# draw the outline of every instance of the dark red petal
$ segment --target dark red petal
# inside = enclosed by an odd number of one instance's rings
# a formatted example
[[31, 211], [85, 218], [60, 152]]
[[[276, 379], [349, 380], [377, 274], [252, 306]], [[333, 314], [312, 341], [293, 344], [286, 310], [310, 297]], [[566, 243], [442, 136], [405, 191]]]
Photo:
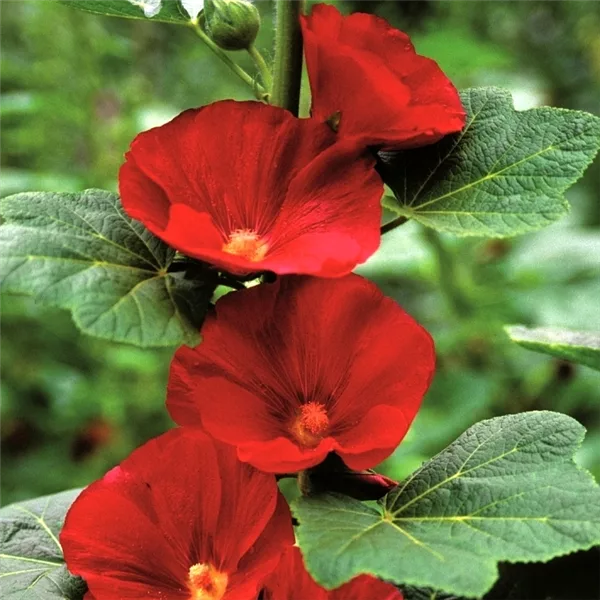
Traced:
[[320, 120], [327, 120], [333, 113], [340, 112], [339, 135], [361, 140], [365, 144], [396, 148], [413, 147], [434, 142], [443, 136], [461, 130], [465, 122], [465, 114], [457, 91], [435, 62], [416, 54], [408, 36], [390, 26], [385, 20], [370, 14], [358, 13], [343, 18], [334, 6], [319, 4], [313, 6], [311, 14], [301, 18], [306, 59], [312, 94], [312, 116]]
[[[170, 415], [178, 424], [188, 426], [200, 426], [217, 439], [230, 443], [235, 440], [244, 439], [250, 441], [265, 441], [284, 432], [283, 426], [271, 418], [267, 405], [253, 394], [241, 388], [235, 383], [222, 378], [211, 378], [208, 386], [198, 389], [196, 384], [185, 390], [176, 391], [176, 387], [170, 383], [167, 405]], [[176, 356], [171, 369], [171, 377], [177, 377], [179, 372], [183, 378], [188, 372], [180, 357]]]
[[198, 254], [204, 251], [212, 251], [222, 254], [221, 249], [223, 242], [223, 237], [216, 227], [210, 215], [205, 212], [199, 212], [185, 204], [177, 203], [171, 205], [169, 213], [169, 221], [161, 235], [167, 243], [188, 247], [192, 249], [201, 241], [200, 248], [194, 254]]
[[330, 594], [314, 581], [305, 568], [301, 553], [297, 547], [293, 547], [284, 552], [276, 569], [266, 581], [264, 591], [264, 600], [328, 600]]
[[[382, 183], [374, 168], [374, 159], [352, 144], [337, 144], [322, 153], [291, 180], [283, 210], [273, 229], [273, 251], [265, 265], [270, 270], [282, 273], [306, 272], [321, 276], [335, 277], [347, 274], [358, 264], [365, 262], [379, 247], [380, 237]], [[292, 265], [297, 261], [304, 266], [294, 271]], [[357, 190], [360, 190], [360, 201], [357, 201]]]
[[158, 235], [163, 232], [167, 225], [169, 220], [170, 202], [163, 190], [143, 174], [132, 158], [122, 165], [119, 174], [119, 186], [123, 207], [130, 216], [141, 221], [154, 233]]
[[[219, 566], [230, 572], [238, 568], [238, 564], [251, 547], [255, 546], [268, 523], [273, 519], [280, 495], [272, 477], [262, 473], [258, 474], [254, 468], [247, 464], [240, 464], [235, 453], [229, 450], [220, 452], [217, 456], [222, 477], [222, 498], [216, 531], [213, 539], [214, 553], [223, 559]], [[280, 555], [281, 551], [280, 530], [274, 530], [275, 539], [267, 542], [275, 542]], [[288, 519], [288, 526], [283, 532], [289, 539], [293, 539], [292, 529], [289, 524], [292, 519]]]
[[[240, 439], [247, 441], [264, 441], [280, 435], [286, 429], [284, 424], [272, 418], [269, 405], [256, 393], [263, 386], [276, 385], [273, 375], [259, 357], [260, 343], [248, 338], [252, 331], [245, 311], [238, 311], [236, 299], [239, 293], [232, 293], [217, 302], [217, 316], [208, 315], [203, 327], [204, 342], [196, 348], [182, 347], [175, 353], [170, 372], [167, 397], [167, 407], [172, 418], [180, 425], [201, 426], [218, 439], [230, 443]], [[263, 305], [255, 311], [251, 322], [255, 325], [268, 315], [268, 305]]]
[[[237, 461], [233, 449], [215, 442], [198, 430], [173, 430], [149, 442], [137, 450], [119, 466], [84, 491], [69, 510], [60, 538], [69, 570], [85, 579], [95, 600], [137, 600], [142, 597], [159, 597], [168, 600], [189, 600], [188, 580], [189, 568], [196, 563], [208, 562], [233, 574], [251, 549], [260, 544], [269, 549], [264, 556], [271, 562], [293, 539], [291, 522], [283, 520], [277, 512], [279, 493], [273, 478]], [[263, 540], [266, 530], [270, 539]]]
[[238, 456], [240, 460], [250, 463], [257, 468], [266, 472], [277, 473], [293, 472], [309, 468], [318, 464], [324, 460], [329, 452], [336, 450], [337, 444], [333, 438], [325, 438], [314, 448], [303, 448], [286, 437], [279, 437], [263, 442], [238, 442]]
[[226, 600], [245, 600], [256, 597], [265, 580], [277, 566], [282, 555], [282, 540], [287, 550], [292, 548], [295, 541], [293, 529], [290, 525], [292, 518], [286, 500], [282, 495], [278, 494], [276, 507], [272, 518], [269, 522], [261, 536], [240, 562], [238, 571], [231, 578]]
[[340, 493], [362, 501], [371, 500], [379, 500], [398, 485], [397, 481], [371, 470], [354, 470], [349, 468], [338, 454], [332, 453], [319, 465], [305, 471], [299, 481], [300, 490], [305, 495], [310, 495], [326, 493]]
[[221, 482], [213, 442], [203, 433], [191, 433], [175, 430], [149, 442], [137, 450], [118, 467], [84, 490], [68, 512], [60, 538], [69, 570], [84, 577], [97, 600], [112, 598], [117, 591], [121, 598], [133, 598], [161, 591], [168, 598], [186, 598], [188, 594], [185, 584], [189, 567], [197, 561], [195, 553], [206, 551], [219, 512], [221, 500]]
[[328, 591], [315, 582], [305, 568], [302, 556], [298, 548], [294, 547], [284, 553], [276, 569], [268, 578], [265, 583], [264, 594], [264, 600], [403, 600], [402, 594], [394, 586], [369, 575], [361, 575], [338, 588]]
[[375, 467], [392, 453], [405, 436], [418, 408], [414, 408], [414, 413], [409, 406], [406, 412], [402, 408], [396, 408], [383, 404], [372, 407], [354, 426], [336, 437], [339, 447], [338, 453], [349, 467], [356, 470], [361, 470]]
[[[366, 280], [357, 277], [345, 279], [344, 302], [328, 302], [329, 319], [334, 328], [341, 329], [343, 320], [355, 324], [353, 332], [355, 337], [352, 369], [349, 369], [345, 384], [331, 410], [332, 433], [340, 447], [340, 454], [348, 465], [356, 470], [373, 467], [393, 451], [403, 438], [417, 413], [421, 402], [433, 376], [435, 364], [434, 344], [429, 334], [394, 302]], [[377, 398], [372, 402], [364, 402], [365, 397]], [[374, 450], [379, 451], [371, 457], [368, 453]]]
[[[208, 212], [219, 229], [225, 232], [257, 225], [268, 231], [269, 222], [276, 217], [290, 181], [297, 172], [334, 141], [334, 136], [326, 127], [314, 122], [296, 119], [288, 111], [256, 102], [237, 102], [228, 100], [215, 103], [205, 107], [186, 111], [164, 125], [139, 134], [132, 144], [126, 161], [133, 161], [144, 174], [164, 191], [172, 204], [182, 203], [199, 212]], [[122, 198], [127, 211], [139, 209], [139, 205]], [[154, 209], [149, 199], [143, 207], [147, 215], [151, 216]]]
[[[264, 269], [281, 274], [310, 273], [316, 276], [325, 277], [340, 277], [347, 274], [353, 270], [357, 264], [364, 262], [361, 256], [365, 252], [353, 236], [335, 231], [328, 233], [306, 233], [282, 245], [266, 260], [261, 264]], [[377, 245], [379, 244], [379, 233], [376, 233]]]
[[[312, 119], [297, 119], [283, 109], [254, 102], [222, 101], [201, 109], [186, 111], [165, 125], [140, 134], [132, 144], [120, 173], [120, 189], [123, 205], [129, 215], [140, 220], [155, 234], [182, 253], [211, 263], [223, 270], [238, 274], [264, 270], [286, 273], [302, 272], [329, 277], [345, 274], [373, 253], [378, 245], [383, 184], [373, 168], [374, 161], [359, 146], [335, 143], [337, 138], [327, 125]], [[230, 237], [241, 232], [254, 234], [262, 250], [257, 254], [231, 250]]]
[[[370, 281], [354, 275], [349, 275], [333, 282], [309, 277], [280, 277], [275, 284], [265, 284], [227, 295], [216, 302], [216, 315], [208, 318], [203, 329], [204, 342], [194, 349], [182, 348], [176, 353], [171, 370], [167, 404], [172, 417], [180, 424], [201, 426], [215, 438], [237, 447], [238, 457], [262, 470], [276, 473], [297, 471], [319, 464], [329, 452], [337, 452], [350, 467], [358, 469], [370, 468], [388, 456], [402, 439], [415, 416], [433, 375], [435, 360], [433, 343], [428, 333]], [[320, 403], [329, 422], [314, 446], [301, 444], [295, 429], [305, 404], [311, 402]]]
[[391, 584], [382, 581], [370, 575], [360, 575], [349, 582], [336, 589], [329, 592], [328, 600], [403, 600], [403, 596], [401, 592]]
[[[117, 473], [112, 473], [112, 485], [100, 480], [85, 489], [69, 511], [60, 538], [68, 568], [74, 574], [83, 577], [97, 600], [106, 600], [118, 594], [118, 598], [133, 599], [161, 592], [168, 599], [185, 600], [187, 591], [183, 584], [187, 573], [180, 563], [176, 548], [171, 548], [162, 531], [158, 528], [156, 515], [146, 514], [145, 505], [150, 503], [147, 497], [143, 497], [136, 503], [129, 497], [139, 492], [126, 488], [139, 487], [139, 482], [127, 481], [128, 476], [120, 468]], [[145, 495], [142, 490], [139, 495], [150, 496], [150, 490]]]

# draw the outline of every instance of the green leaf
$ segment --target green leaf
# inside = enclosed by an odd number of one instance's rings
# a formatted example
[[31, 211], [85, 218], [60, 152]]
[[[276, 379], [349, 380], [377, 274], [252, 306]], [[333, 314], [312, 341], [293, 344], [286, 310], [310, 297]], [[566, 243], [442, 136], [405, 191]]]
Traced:
[[70, 309], [75, 323], [84, 333], [118, 342], [124, 342], [146, 347], [186, 344], [195, 345], [200, 339], [198, 332], [214, 290], [214, 272], [198, 267], [199, 273], [168, 272], [173, 263], [175, 252], [138, 223], [125, 215], [117, 195], [101, 190], [88, 190], [81, 193], [23, 193], [4, 198], [0, 203], [0, 213], [6, 222], [0, 227], [0, 274], [5, 292], [34, 295], [44, 304]]
[[576, 331], [567, 329], [548, 327], [529, 328], [524, 326], [510, 326], [505, 328], [511, 339], [525, 348], [591, 367], [600, 371], [600, 333], [581, 331]]
[[566, 214], [569, 205], [562, 195], [583, 173], [600, 148], [600, 118], [584, 112], [545, 107], [519, 112], [514, 110], [510, 92], [495, 88], [472, 88], [460, 93], [468, 118], [463, 132], [445, 138], [433, 145], [396, 153], [382, 153], [381, 174], [386, 184], [393, 190], [397, 200], [393, 208], [388, 201], [386, 207], [435, 229], [456, 234], [498, 237], [512, 236], [544, 227]]
[[190, 18], [182, 8], [179, 0], [57, 0], [63, 4], [88, 12], [96, 14], [134, 19], [140, 19], [179, 24], [185, 24], [190, 22]]
[[432, 588], [467, 597], [479, 597], [489, 590], [498, 576], [497, 562], [546, 561], [556, 556], [591, 547], [600, 542], [600, 489], [589, 474], [576, 466], [571, 458], [584, 437], [584, 428], [569, 416], [548, 412], [530, 412], [486, 420], [475, 425], [386, 496], [377, 509], [347, 497], [332, 495], [300, 498], [293, 507], [294, 513], [300, 523], [297, 538], [309, 571], [324, 587], [335, 588], [360, 573], [370, 573], [397, 584]]
[[81, 490], [72, 490], [54, 495], [39, 498], [21, 503], [12, 504], [0, 509], [0, 587], [2, 600], [81, 600], [86, 590], [86, 585], [80, 578], [70, 575], [66, 568], [58, 536], [63, 524], [66, 512]]

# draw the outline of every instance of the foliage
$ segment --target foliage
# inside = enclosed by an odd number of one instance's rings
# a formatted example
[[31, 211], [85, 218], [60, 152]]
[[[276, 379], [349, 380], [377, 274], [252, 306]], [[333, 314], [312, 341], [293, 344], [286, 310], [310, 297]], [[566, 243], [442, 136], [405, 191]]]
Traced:
[[465, 90], [461, 95], [468, 117], [466, 126], [460, 134], [446, 137], [439, 143], [419, 149], [384, 155], [381, 171], [384, 179], [396, 194], [397, 202], [388, 202], [386, 206], [404, 216], [436, 229], [462, 235], [504, 237], [542, 228], [567, 213], [568, 205], [563, 198], [563, 191], [580, 178], [600, 147], [600, 119], [587, 113], [540, 108], [518, 113], [514, 110], [510, 93], [493, 87]]
[[71, 309], [76, 324], [85, 333], [119, 342], [130, 342], [142, 347], [169, 346], [184, 343], [194, 345], [199, 342], [199, 330], [216, 284], [215, 274], [199, 266], [194, 269], [187, 267], [178, 272], [170, 272], [176, 253], [139, 224], [124, 214], [117, 196], [100, 190], [88, 190], [80, 194], [18, 194], [4, 199], [0, 207], [0, 214], [6, 221], [0, 232], [0, 248], [2, 252], [0, 271], [4, 291], [25, 294], [34, 294], [42, 303]]
[[[460, 286], [470, 301], [470, 314], [449, 324], [445, 322], [452, 314], [437, 279], [437, 257], [415, 226], [408, 224], [384, 240], [381, 252], [361, 269], [435, 334], [439, 371], [418, 419], [396, 456], [385, 464], [388, 473], [400, 479], [447, 444], [474, 421], [506, 412], [540, 408], [568, 411], [591, 429], [579, 457], [587, 467], [600, 476], [600, 438], [594, 443], [600, 416], [593, 406], [600, 380], [591, 370], [569, 367], [510, 345], [501, 329], [506, 322], [600, 330], [596, 299], [600, 293], [600, 238], [592, 226], [599, 168], [593, 167], [568, 195], [573, 206], [568, 220], [540, 233], [510, 241], [443, 240], [459, 270]], [[252, 97], [185, 28], [158, 23], [97, 17], [49, 2], [8, 4], [3, 12], [2, 169], [1, 193], [5, 195], [32, 189], [78, 191], [90, 186], [114, 189], [121, 157], [138, 131], [167, 120], [183, 109], [226, 97]], [[165, 352], [114, 346], [80, 336], [65, 315], [42, 308], [25, 298], [3, 299], [3, 388], [4, 502], [77, 486], [97, 477], [140, 442], [162, 431], [161, 392], [166, 381]], [[600, 65], [588, 50], [597, 8], [591, 3], [516, 3], [507, 11], [495, 3], [481, 5], [476, 16], [465, 4], [441, 3], [381, 3], [377, 9], [396, 26], [411, 25], [418, 50], [435, 58], [460, 87], [483, 85], [509, 86], [519, 98], [577, 109], [593, 109], [600, 83]], [[269, 10], [265, 10], [259, 40], [261, 47], [270, 46]], [[50, 469], [57, 475], [52, 482], [36, 475]], [[97, 431], [101, 421], [112, 431], [107, 437]], [[251, 71], [250, 62], [240, 54], [235, 57]], [[81, 380], [81, 372], [96, 386]], [[94, 392], [97, 405], [87, 400]], [[536, 30], [536, 38], [524, 34]]]
[[135, 19], [150, 19], [154, 21], [177, 24], [189, 21], [189, 17], [179, 0], [145, 0], [123, 2], [119, 0], [59, 0], [72, 7], [91, 12], [95, 14]]
[[527, 348], [555, 356], [560, 358], [589, 366], [600, 371], [600, 333], [578, 331], [556, 328], [530, 328], [515, 326], [506, 328], [508, 333], [512, 340]]
[[[397, 198], [387, 201], [388, 208], [432, 228], [410, 223], [385, 238], [381, 252], [360, 270], [417, 317], [435, 336], [439, 364], [437, 376], [421, 413], [403, 444], [383, 466], [384, 473], [406, 481], [376, 509], [341, 497], [302, 498], [297, 504], [301, 540], [310, 568], [320, 581], [332, 586], [365, 569], [415, 586], [406, 597], [446, 597], [421, 585], [469, 596], [480, 596], [492, 585], [499, 560], [543, 560], [599, 541], [588, 511], [579, 525], [554, 519], [565, 506], [577, 514], [578, 498], [594, 495], [588, 475], [571, 462], [583, 430], [570, 419], [539, 412], [485, 421], [471, 428], [443, 453], [420, 466], [475, 421], [507, 413], [550, 408], [569, 413], [591, 430], [575, 461], [600, 475], [600, 416], [597, 405], [600, 374], [577, 363], [597, 367], [597, 341], [589, 332], [555, 331], [565, 327], [600, 330], [597, 309], [600, 275], [596, 164], [568, 194], [574, 213], [564, 222], [523, 239], [487, 241], [450, 238], [435, 231], [503, 237], [540, 228], [566, 213], [565, 189], [579, 178], [598, 148], [598, 119], [581, 113], [597, 95], [600, 65], [589, 49], [600, 15], [595, 8], [570, 10], [568, 3], [523, 3], [510, 12], [488, 2], [475, 16], [458, 3], [426, 2], [383, 6], [391, 20], [414, 22], [418, 48], [446, 63], [460, 85], [509, 85], [516, 92], [517, 108], [545, 103], [570, 109], [515, 112], [505, 91], [472, 89], [463, 96], [473, 118], [464, 136], [387, 159], [381, 168]], [[5, 10], [2, 111], [4, 135], [2, 195], [33, 189], [74, 192], [5, 198], [3, 208], [8, 288], [72, 310], [75, 322], [85, 331], [147, 347], [192, 342], [217, 281], [198, 283], [199, 265], [180, 267], [173, 252], [113, 208], [117, 197], [108, 192], [81, 192], [89, 184], [113, 190], [122, 153], [136, 132], [166, 121], [182, 109], [224, 97], [250, 98], [196, 42], [188, 28], [168, 25], [190, 23], [180, 2], [165, 0], [151, 19], [141, 3], [68, 1], [89, 12], [106, 14], [126, 8], [125, 21], [72, 11], [56, 2], [27, 3]], [[147, 351], [78, 337], [67, 317], [23, 298], [6, 301], [2, 441], [10, 460], [2, 469], [7, 501], [84, 484], [103, 473], [140, 442], [170, 426], [161, 408], [169, 353], [161, 349]], [[25, 540], [22, 555], [50, 562], [31, 582], [34, 571], [7, 563], [4, 583], [48, 595], [65, 585], [61, 597], [80, 598], [84, 587], [66, 576], [59, 552], [38, 557], [48, 546]], [[69, 495], [22, 504], [33, 516], [14, 506], [3, 509], [3, 539], [23, 540], [4, 525], [37, 535], [56, 535]], [[32, 210], [43, 200], [45, 211], [62, 216], [76, 200], [96, 223], [75, 236]], [[399, 555], [384, 566], [365, 550], [373, 535]], [[483, 498], [464, 490], [484, 485], [502, 496], [501, 506], [467, 506]], [[73, 303], [64, 281], [94, 283], [83, 302]], [[152, 276], [141, 275], [138, 260], [109, 245], [116, 241], [152, 263]], [[103, 230], [105, 213], [130, 225], [124, 231]], [[136, 297], [151, 307], [152, 329], [143, 327], [143, 309], [135, 314]], [[487, 437], [502, 445], [532, 449], [500, 457]], [[186, 299], [189, 286], [202, 288], [202, 305], [191, 307]], [[517, 343], [552, 356], [544, 356], [520, 348], [503, 333], [504, 323], [526, 323], [508, 331]], [[169, 285], [186, 288], [175, 302], [165, 296]], [[323, 537], [322, 522], [337, 523], [341, 531]], [[556, 476], [556, 491], [530, 484]], [[500, 132], [504, 145], [496, 151], [486, 140]], [[268, 16], [257, 43], [269, 46]], [[149, 285], [155, 300], [130, 293]], [[475, 532], [472, 512], [489, 519]], [[110, 317], [109, 327], [96, 328], [103, 313]], [[182, 301], [187, 317], [171, 318]], [[254, 66], [243, 56], [239, 61], [255, 77]], [[445, 569], [435, 569], [436, 554], [444, 558]], [[32, 286], [31, 269], [44, 276]], [[361, 550], [351, 554], [343, 547], [349, 542]], [[457, 45], [463, 52], [447, 53], [448, 44]], [[137, 275], [115, 275], [133, 266]], [[465, 476], [464, 465], [481, 458]], [[361, 517], [349, 524], [347, 509]], [[42, 258], [22, 262], [36, 251]], [[426, 522], [433, 514], [443, 525]], [[500, 198], [501, 210], [489, 207]], [[399, 561], [409, 551], [412, 561]]]
[[573, 464], [572, 456], [583, 436], [583, 428], [568, 416], [547, 412], [531, 412], [488, 420], [476, 424], [446, 449], [428, 462], [381, 500], [381, 507], [373, 508], [343, 496], [328, 495], [296, 500], [295, 514], [300, 523], [297, 536], [309, 570], [321, 584], [333, 588], [360, 573], [367, 572], [395, 582], [430, 587], [469, 597], [480, 597], [491, 588], [497, 577], [496, 562], [501, 560], [520, 561], [544, 560], [582, 548], [590, 547], [600, 541], [600, 490], [591, 477]]
[[0, 540], [2, 544], [2, 554], [0, 554], [0, 575], [2, 583], [3, 596], [4, 600], [32, 600], [42, 598], [50, 600], [81, 600], [86, 590], [86, 585], [81, 579], [71, 576], [65, 566], [62, 549], [58, 539], [58, 535], [62, 527], [67, 510], [81, 490], [73, 490], [39, 498], [26, 502], [10, 505], [0, 509]]

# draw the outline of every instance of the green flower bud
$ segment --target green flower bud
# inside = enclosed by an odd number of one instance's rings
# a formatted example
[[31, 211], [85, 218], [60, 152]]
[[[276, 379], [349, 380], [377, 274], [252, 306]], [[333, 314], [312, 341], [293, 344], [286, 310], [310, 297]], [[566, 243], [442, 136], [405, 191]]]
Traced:
[[207, 35], [221, 48], [227, 50], [239, 50], [248, 49], [255, 41], [260, 25], [260, 14], [256, 7], [248, 0], [205, 0], [204, 7], [205, 27]]

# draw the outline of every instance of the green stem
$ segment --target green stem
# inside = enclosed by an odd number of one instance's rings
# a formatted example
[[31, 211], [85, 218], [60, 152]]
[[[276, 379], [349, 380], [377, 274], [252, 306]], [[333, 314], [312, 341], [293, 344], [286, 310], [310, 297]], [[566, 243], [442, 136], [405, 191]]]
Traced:
[[198, 22], [194, 19], [189, 25], [196, 34], [229, 68], [233, 72], [244, 82], [251, 87], [257, 99], [262, 100], [266, 97], [267, 91], [257, 82], [242, 68], [236, 63], [220, 48], [213, 42], [203, 30]]
[[395, 219], [387, 223], [381, 227], [381, 235], [393, 230], [409, 221], [408, 217], [400, 216]]
[[469, 302], [459, 285], [457, 279], [457, 272], [453, 254], [446, 248], [437, 232], [430, 228], [424, 227], [423, 232], [424, 237], [435, 254], [438, 266], [438, 278], [441, 289], [450, 307], [457, 317], [467, 317], [471, 312], [471, 307]]
[[266, 89], [266, 93], [270, 94], [273, 84], [271, 72], [267, 64], [262, 55], [255, 46], [253, 43], [247, 50], [249, 54], [253, 60], [259, 70], [263, 84]]
[[303, 9], [304, 0], [276, 0], [276, 24], [275, 41], [274, 84], [271, 99], [274, 105], [284, 107], [298, 117], [301, 84], [302, 64], [302, 38], [299, 18]]

